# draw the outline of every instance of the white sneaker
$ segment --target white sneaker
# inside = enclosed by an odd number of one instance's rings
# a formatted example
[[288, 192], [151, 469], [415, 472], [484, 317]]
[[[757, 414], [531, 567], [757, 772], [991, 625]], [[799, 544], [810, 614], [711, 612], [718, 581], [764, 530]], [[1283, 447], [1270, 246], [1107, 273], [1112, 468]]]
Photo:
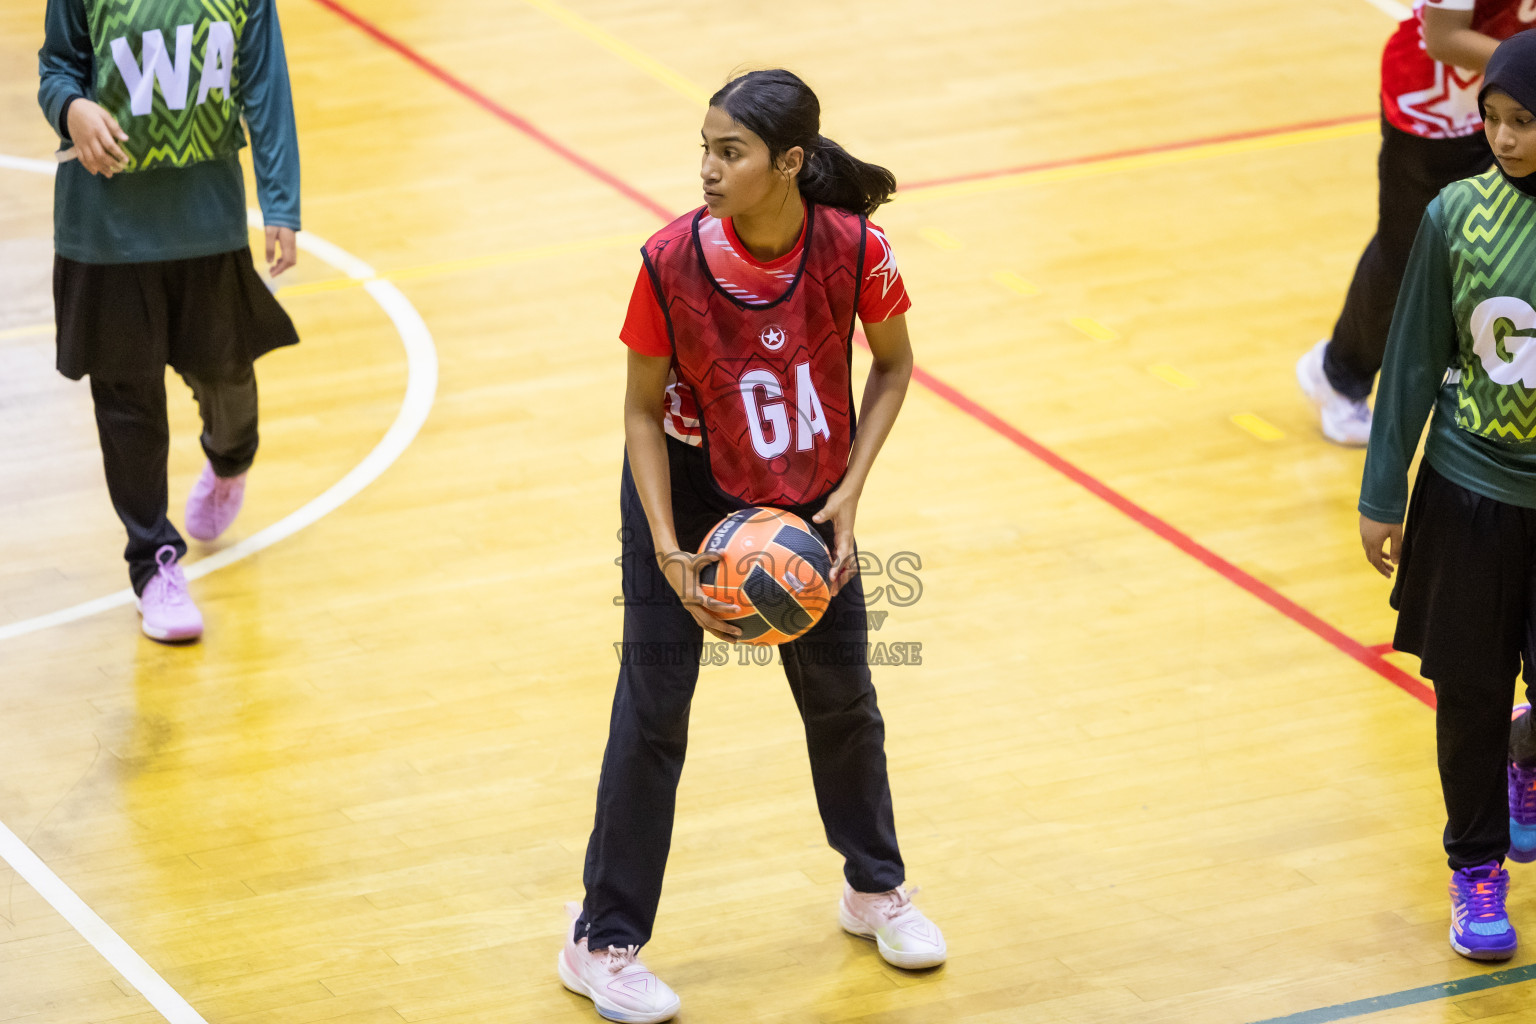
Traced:
[[1367, 445], [1371, 431], [1372, 412], [1365, 400], [1351, 400], [1334, 389], [1328, 380], [1323, 367], [1323, 355], [1329, 339], [1323, 339], [1299, 359], [1296, 365], [1296, 373], [1301, 389], [1319, 410], [1323, 434], [1330, 440], [1343, 446], [1362, 447]]
[[594, 954], [588, 951], [586, 937], [576, 941], [574, 935], [575, 924], [580, 912], [579, 904], [569, 903], [566, 908], [572, 917], [572, 925], [557, 963], [560, 979], [567, 989], [592, 1000], [599, 1015], [608, 1020], [637, 1024], [651, 1024], [672, 1019], [680, 1009], [680, 998], [637, 959], [638, 946], [612, 947]]
[[912, 903], [911, 898], [918, 890], [907, 891], [904, 887], [880, 893], [868, 894], [855, 892], [846, 882], [839, 909], [839, 920], [842, 927], [851, 934], [874, 939], [882, 958], [894, 966], [909, 969], [936, 967], [947, 959], [947, 948], [941, 931]]

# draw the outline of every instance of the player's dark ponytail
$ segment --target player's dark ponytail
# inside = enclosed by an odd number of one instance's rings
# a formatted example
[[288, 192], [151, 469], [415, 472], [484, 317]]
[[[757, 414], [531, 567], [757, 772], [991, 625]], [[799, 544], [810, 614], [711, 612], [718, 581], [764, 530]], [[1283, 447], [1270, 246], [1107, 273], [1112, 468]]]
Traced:
[[819, 99], [800, 78], [785, 69], [752, 71], [729, 82], [711, 98], [710, 105], [722, 109], [734, 120], [764, 140], [773, 164], [792, 147], [800, 146], [805, 154], [805, 164], [798, 177], [799, 192], [810, 201], [869, 216], [896, 191], [896, 177], [884, 167], [858, 160], [833, 141], [819, 134]]

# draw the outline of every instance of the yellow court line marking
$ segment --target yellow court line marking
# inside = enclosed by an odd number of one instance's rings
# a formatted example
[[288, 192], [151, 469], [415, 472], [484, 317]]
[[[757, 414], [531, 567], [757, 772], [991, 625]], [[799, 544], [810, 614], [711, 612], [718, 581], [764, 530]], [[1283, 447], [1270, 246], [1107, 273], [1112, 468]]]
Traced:
[[992, 281], [1017, 294], [1025, 296], [1033, 296], [1039, 294], [1041, 290], [1038, 286], [1015, 273], [1005, 270], [998, 270], [989, 275]]
[[583, 253], [601, 249], [632, 246], [638, 249], [646, 240], [646, 236], [625, 234], [553, 244], [525, 249], [418, 266], [388, 272], [383, 276], [396, 280], [455, 273], [463, 271], [532, 261], [564, 255]]
[[1282, 430], [1255, 414], [1249, 413], [1234, 414], [1230, 419], [1233, 423], [1262, 441], [1271, 442], [1282, 439], [1286, 436]]
[[920, 237], [942, 250], [956, 250], [960, 248], [962, 243], [957, 239], [941, 229], [930, 227], [921, 229], [919, 233]]
[[1251, 153], [1379, 133], [1379, 126], [1373, 121], [1319, 128], [1303, 129], [1263, 137], [1193, 146], [1187, 148], [1026, 172], [976, 181], [934, 186], [916, 191], [898, 192], [892, 202], [914, 202], [984, 194], [1028, 186], [1070, 181], [1109, 174], [1179, 165], [1209, 159]]
[[274, 289], [274, 293], [285, 298], [297, 297], [361, 288], [367, 281], [349, 278], [336, 278], [291, 285], [281, 285]]
[[1088, 337], [1101, 342], [1110, 342], [1119, 340], [1120, 336], [1117, 332], [1096, 320], [1088, 317], [1075, 317], [1068, 320], [1069, 325]]
[[1148, 372], [1174, 387], [1183, 390], [1193, 390], [1199, 386], [1198, 381], [1167, 364], [1155, 364], [1146, 368]]
[[[1177, 165], [1207, 159], [1379, 133], [1379, 127], [1375, 119], [1358, 123], [1298, 130], [1250, 139], [1231, 141], [1015, 174], [977, 181], [934, 186], [915, 191], [897, 192], [892, 201], [903, 202], [983, 194], [1032, 185], [1069, 181], [1101, 175]], [[712, 95], [684, 76], [552, 0], [523, 0], [676, 92], [704, 106]], [[1376, 4], [1392, 0], [1366, 0]]]
[[0, 330], [0, 340], [48, 334], [54, 332], [55, 326], [51, 321], [47, 323], [35, 324]]
[[523, 0], [529, 5], [541, 11], [669, 88], [702, 106], [707, 106], [711, 95], [677, 72], [552, 0]]
[[[617, 235], [490, 254], [483, 256], [406, 267], [378, 274], [379, 278], [395, 282], [457, 273], [472, 270], [513, 264], [628, 245], [638, 246], [644, 242], [644, 237], [635, 235]], [[348, 278], [337, 278], [280, 287], [277, 292], [285, 297], [295, 297], [344, 290], [363, 286], [367, 281]]]

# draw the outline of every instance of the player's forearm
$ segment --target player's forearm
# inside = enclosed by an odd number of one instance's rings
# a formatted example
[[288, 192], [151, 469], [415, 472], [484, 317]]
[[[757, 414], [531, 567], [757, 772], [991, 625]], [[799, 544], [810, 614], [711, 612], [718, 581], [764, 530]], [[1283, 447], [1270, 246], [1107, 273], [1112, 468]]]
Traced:
[[876, 458], [893, 427], [902, 405], [910, 380], [913, 364], [908, 351], [906, 358], [893, 359], [883, 364], [878, 361], [871, 369], [862, 397], [857, 435], [850, 456], [848, 469], [841, 486], [854, 488], [861, 491]]
[[626, 451], [632, 475], [649, 524], [655, 550], [659, 554], [678, 550], [672, 511], [670, 487], [670, 471], [665, 436], [660, 425], [661, 410], [626, 405], [625, 418]]
[[1483, 71], [1499, 40], [1469, 29], [1454, 32], [1439, 46], [1429, 53], [1435, 60], [1458, 67], [1479, 72]]
[[1472, 12], [1426, 10], [1423, 15], [1425, 53], [1437, 61], [1480, 73], [1500, 41], [1470, 28]]
[[62, 137], [68, 138], [68, 128], [62, 117], [65, 104], [73, 97], [90, 94], [89, 71], [91, 64], [90, 42], [83, 6], [78, 0], [49, 0], [46, 11], [44, 44], [39, 53], [39, 104], [47, 120]]
[[275, 4], [270, 0], [252, 4], [251, 16], [242, 37], [240, 57], [244, 108], [242, 112], [250, 131], [253, 168], [257, 183], [258, 198], [266, 224], [300, 229], [300, 168], [298, 144], [286, 57]]
[[1449, 256], [1440, 219], [1440, 199], [1433, 200], [1422, 219], [1404, 276], [1385, 351], [1362, 480], [1359, 512], [1379, 524], [1402, 522], [1409, 496], [1407, 474], [1425, 424], [1433, 408], [1447, 368], [1456, 359], [1457, 331], [1452, 309], [1452, 280]]

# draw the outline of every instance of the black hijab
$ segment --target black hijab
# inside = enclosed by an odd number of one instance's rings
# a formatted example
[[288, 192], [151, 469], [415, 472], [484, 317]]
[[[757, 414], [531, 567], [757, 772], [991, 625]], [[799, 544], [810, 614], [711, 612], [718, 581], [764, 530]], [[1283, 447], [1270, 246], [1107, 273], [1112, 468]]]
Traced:
[[[1499, 44], [1489, 61], [1484, 74], [1484, 83], [1478, 97], [1480, 114], [1487, 95], [1496, 90], [1505, 94], [1530, 112], [1536, 115], [1536, 31], [1522, 31], [1506, 39]], [[1536, 173], [1521, 177], [1512, 177], [1500, 167], [1500, 172], [1508, 183], [1526, 195], [1536, 197]]]

